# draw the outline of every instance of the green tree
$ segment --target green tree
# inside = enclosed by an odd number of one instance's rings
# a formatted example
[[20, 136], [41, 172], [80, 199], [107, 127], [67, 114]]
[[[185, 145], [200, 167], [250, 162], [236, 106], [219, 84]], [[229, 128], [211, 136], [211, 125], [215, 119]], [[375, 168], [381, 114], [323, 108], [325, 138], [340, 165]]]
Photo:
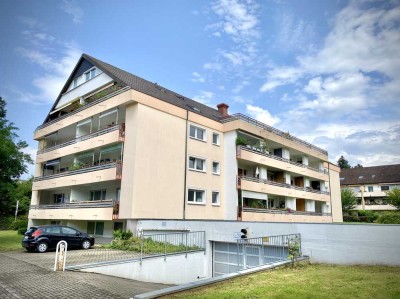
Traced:
[[358, 163], [356, 166], [352, 167], [353, 168], [363, 168], [363, 166], [362, 165]]
[[388, 203], [394, 206], [399, 210], [400, 210], [400, 188], [396, 187], [392, 189], [391, 190], [386, 192], [387, 195], [386, 200]]
[[31, 199], [32, 191], [32, 184], [33, 178], [28, 179], [30, 180], [22, 180], [17, 182], [14, 190], [11, 196], [12, 198], [12, 206], [15, 212], [15, 207], [18, 200], [19, 202], [18, 215], [24, 215], [28, 213]]
[[346, 188], [341, 190], [341, 197], [342, 207], [342, 211], [347, 212], [348, 212], [353, 209], [354, 209], [357, 203], [357, 198], [354, 192], [350, 189]]
[[351, 168], [350, 164], [349, 163], [343, 156], [343, 155], [338, 159], [337, 164], [340, 168], [341, 169], [347, 169]]
[[13, 123], [8, 121], [6, 118], [6, 103], [0, 96], [0, 174], [0, 215], [3, 216], [11, 215], [14, 213], [13, 208], [15, 209], [15, 204], [13, 194], [15, 191], [19, 177], [23, 174], [27, 172], [27, 164], [33, 163], [29, 155], [22, 151], [29, 145], [25, 142], [20, 140], [15, 140], [19, 137], [16, 133], [17, 129]]

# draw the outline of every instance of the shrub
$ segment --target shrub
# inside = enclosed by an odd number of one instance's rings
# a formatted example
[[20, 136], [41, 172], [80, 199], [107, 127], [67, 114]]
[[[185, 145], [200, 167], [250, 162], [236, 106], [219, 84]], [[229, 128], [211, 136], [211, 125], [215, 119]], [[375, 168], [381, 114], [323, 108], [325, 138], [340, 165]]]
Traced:
[[398, 212], [394, 211], [392, 212], [383, 212], [379, 217], [377, 220], [378, 223], [387, 224], [400, 224], [400, 213]]
[[236, 145], [247, 145], [247, 140], [243, 137], [237, 137], [236, 140]]
[[13, 224], [15, 220], [14, 216], [10, 216], [8, 217], [0, 217], [0, 230], [9, 230]]
[[24, 234], [26, 232], [28, 225], [28, 219], [24, 218], [20, 219], [18, 219], [12, 223], [9, 227], [9, 229], [13, 230], [17, 230], [19, 234]]

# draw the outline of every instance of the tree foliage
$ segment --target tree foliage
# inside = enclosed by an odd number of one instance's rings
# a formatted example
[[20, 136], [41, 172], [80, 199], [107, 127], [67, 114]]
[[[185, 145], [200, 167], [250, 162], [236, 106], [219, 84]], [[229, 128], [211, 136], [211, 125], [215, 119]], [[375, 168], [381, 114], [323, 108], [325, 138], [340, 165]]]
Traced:
[[363, 168], [363, 166], [362, 165], [358, 163], [358, 164], [351, 168]]
[[18, 186], [17, 183], [21, 175], [27, 172], [27, 165], [33, 162], [28, 154], [24, 153], [23, 151], [28, 145], [25, 141], [17, 140], [18, 136], [16, 133], [17, 129], [13, 123], [8, 121], [6, 117], [7, 112], [5, 108], [7, 103], [0, 97], [0, 175], [0, 215], [3, 216], [13, 214], [13, 208], [15, 209], [16, 198], [15, 191]]
[[343, 155], [338, 159], [337, 164], [340, 168], [341, 169], [347, 169], [351, 168], [350, 164], [349, 163], [343, 156]]
[[386, 195], [386, 200], [389, 204], [395, 206], [399, 211], [400, 209], [400, 188], [396, 187], [392, 189], [391, 190], [386, 192], [387, 196]]
[[341, 190], [341, 197], [342, 207], [342, 211], [347, 212], [351, 211], [350, 210], [354, 209], [357, 203], [357, 198], [353, 190], [347, 188]]

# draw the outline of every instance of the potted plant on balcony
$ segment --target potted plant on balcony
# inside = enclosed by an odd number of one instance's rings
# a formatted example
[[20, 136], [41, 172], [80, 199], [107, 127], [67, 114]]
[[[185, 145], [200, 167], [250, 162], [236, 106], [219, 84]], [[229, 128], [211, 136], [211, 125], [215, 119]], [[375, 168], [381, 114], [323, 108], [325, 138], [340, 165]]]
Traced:
[[244, 146], [248, 144], [247, 140], [243, 137], [237, 137], [236, 140], [236, 145], [242, 145]]

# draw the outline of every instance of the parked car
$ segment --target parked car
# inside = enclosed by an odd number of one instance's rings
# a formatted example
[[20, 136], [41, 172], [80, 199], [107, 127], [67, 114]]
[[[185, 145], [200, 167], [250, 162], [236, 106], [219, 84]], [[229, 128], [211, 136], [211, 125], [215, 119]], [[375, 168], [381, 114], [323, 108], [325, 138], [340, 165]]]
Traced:
[[63, 240], [67, 242], [68, 248], [79, 248], [88, 249], [94, 245], [95, 240], [92, 236], [82, 232], [74, 228], [66, 226], [54, 225], [47, 225], [43, 226], [38, 226], [30, 227], [24, 235], [22, 242], [22, 247], [31, 252], [36, 251], [41, 253], [45, 252], [49, 249], [53, 249], [57, 247], [58, 242]]

